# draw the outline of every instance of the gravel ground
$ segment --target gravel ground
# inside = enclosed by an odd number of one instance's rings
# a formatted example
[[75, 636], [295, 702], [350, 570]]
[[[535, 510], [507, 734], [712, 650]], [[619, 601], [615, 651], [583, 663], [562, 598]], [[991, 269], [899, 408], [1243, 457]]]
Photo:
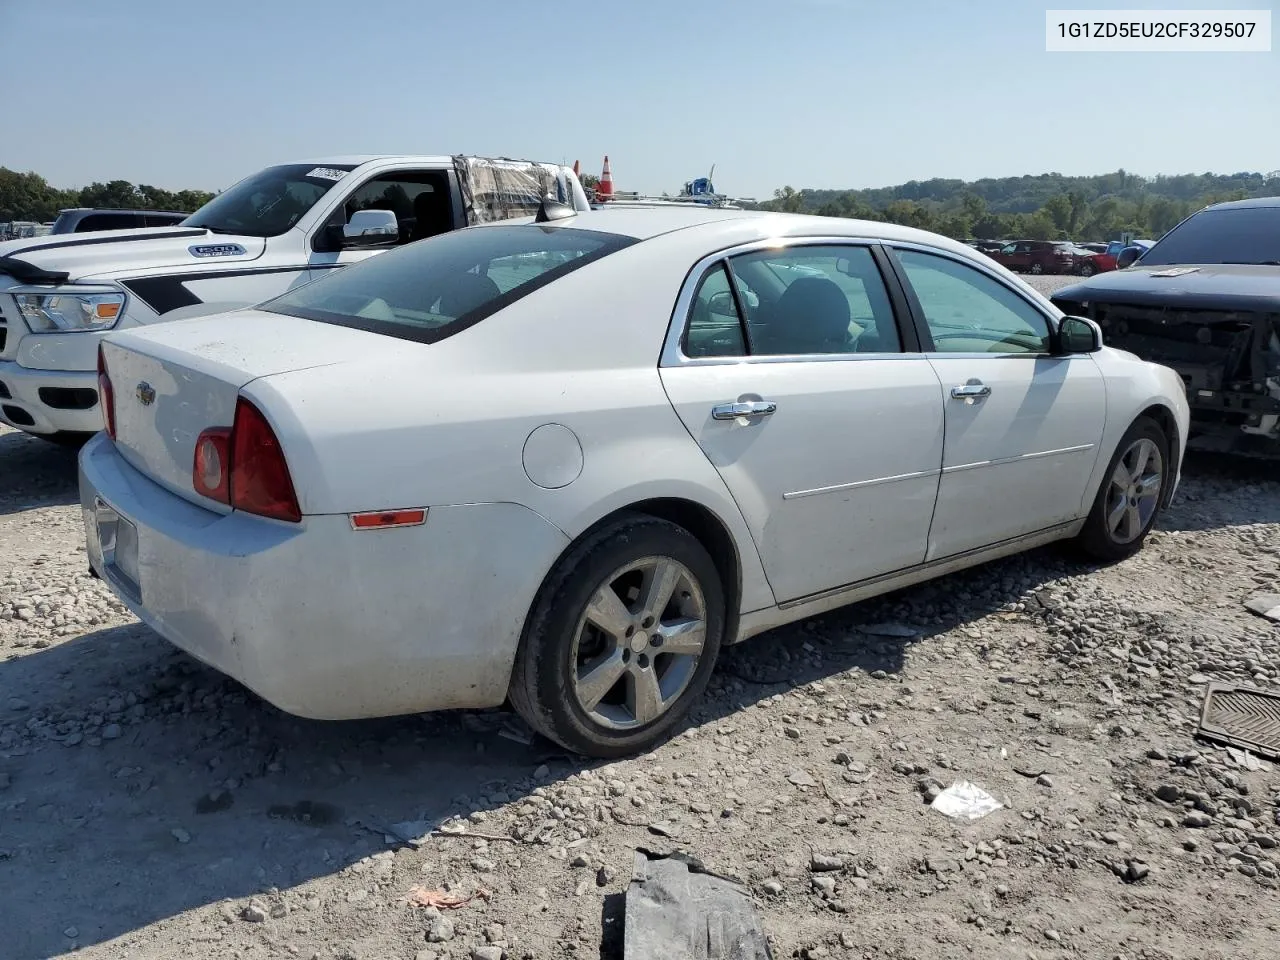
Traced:
[[[87, 573], [71, 452], [0, 430], [0, 925], [3, 957], [21, 960], [73, 952], [95, 958], [518, 958], [619, 957], [620, 904], [635, 847], [685, 851], [750, 885], [778, 957], [991, 957], [1256, 958], [1274, 955], [1280, 920], [1280, 775], [1248, 768], [1192, 736], [1204, 683], [1211, 678], [1280, 686], [1280, 627], [1244, 610], [1242, 600], [1259, 589], [1280, 592], [1280, 482], [1266, 465], [1193, 457], [1180, 495], [1139, 557], [1107, 569], [1079, 565], [1054, 548], [1034, 552], [776, 631], [727, 652], [706, 701], [680, 736], [647, 756], [587, 765], [534, 738], [504, 711], [329, 725], [290, 718], [176, 651], [139, 624]], [[926, 805], [927, 797], [961, 779], [983, 786], [1005, 807], [975, 822], [951, 821]], [[458, 816], [472, 835], [445, 832], [418, 845], [387, 842], [388, 824]], [[445, 913], [403, 901], [414, 886], [476, 899]]]

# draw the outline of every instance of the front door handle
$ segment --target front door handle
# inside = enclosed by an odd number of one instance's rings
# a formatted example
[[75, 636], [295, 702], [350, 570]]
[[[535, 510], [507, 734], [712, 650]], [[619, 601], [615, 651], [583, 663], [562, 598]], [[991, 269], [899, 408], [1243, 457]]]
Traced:
[[964, 385], [953, 386], [951, 390], [951, 398], [963, 400], [972, 404], [976, 399], [988, 397], [991, 393], [991, 387], [976, 380], [972, 380]]
[[759, 400], [757, 401], [740, 401], [716, 405], [712, 409], [712, 417], [716, 420], [734, 420], [740, 418], [762, 417], [771, 415], [776, 412], [777, 404], [772, 401]]

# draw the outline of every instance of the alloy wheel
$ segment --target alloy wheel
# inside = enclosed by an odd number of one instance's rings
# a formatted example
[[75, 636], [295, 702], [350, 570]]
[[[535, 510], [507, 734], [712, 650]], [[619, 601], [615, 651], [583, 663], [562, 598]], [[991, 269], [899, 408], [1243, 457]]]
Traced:
[[600, 582], [578, 623], [570, 662], [572, 690], [580, 708], [595, 722], [610, 729], [625, 730], [648, 725], [663, 715], [680, 697], [691, 683], [706, 642], [706, 601], [696, 577], [685, 565], [669, 557], [645, 557], [616, 569]]
[[1151, 439], [1144, 437], [1135, 441], [1119, 459], [1109, 481], [1105, 511], [1107, 529], [1115, 542], [1121, 544], [1130, 543], [1142, 535], [1157, 508], [1163, 481], [1163, 457], [1157, 444]]

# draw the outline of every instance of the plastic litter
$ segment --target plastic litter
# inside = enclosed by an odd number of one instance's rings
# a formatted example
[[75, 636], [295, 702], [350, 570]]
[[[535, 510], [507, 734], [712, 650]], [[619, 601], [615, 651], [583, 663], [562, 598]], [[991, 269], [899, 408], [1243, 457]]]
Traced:
[[958, 781], [939, 794], [932, 803], [931, 807], [949, 817], [960, 819], [975, 820], [981, 818], [1005, 806], [980, 787], [966, 781]]

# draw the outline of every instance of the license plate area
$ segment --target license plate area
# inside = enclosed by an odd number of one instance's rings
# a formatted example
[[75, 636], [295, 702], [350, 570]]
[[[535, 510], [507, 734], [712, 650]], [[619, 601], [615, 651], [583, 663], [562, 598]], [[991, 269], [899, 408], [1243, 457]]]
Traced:
[[105, 571], [114, 583], [124, 591], [136, 602], [141, 602], [140, 580], [138, 570], [138, 540], [136, 526], [121, 515], [100, 498], [95, 499], [95, 523]]

